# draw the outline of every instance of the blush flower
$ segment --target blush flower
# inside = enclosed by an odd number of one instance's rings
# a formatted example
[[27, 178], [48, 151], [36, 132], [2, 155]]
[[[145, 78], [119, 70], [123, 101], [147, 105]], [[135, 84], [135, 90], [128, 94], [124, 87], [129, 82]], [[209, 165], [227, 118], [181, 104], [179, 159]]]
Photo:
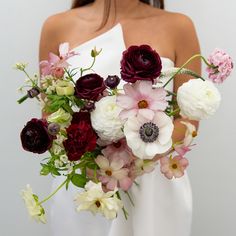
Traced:
[[161, 172], [169, 179], [172, 179], [173, 177], [178, 178], [182, 177], [184, 174], [184, 172], [187, 167], [189, 163], [187, 159], [181, 156], [175, 156], [174, 158], [166, 156], [160, 159], [161, 168]]
[[125, 168], [124, 167], [124, 162], [122, 159], [114, 158], [116, 159], [111, 158], [109, 159], [104, 156], [100, 155], [95, 160], [100, 169], [98, 171], [99, 179], [105, 186], [108, 190], [113, 190], [117, 187], [121, 188], [122, 190], [126, 191], [130, 188], [132, 184], [132, 180], [128, 177], [129, 169]]
[[215, 83], [221, 83], [230, 76], [231, 73], [233, 69], [233, 61], [232, 59], [227, 53], [220, 49], [215, 49], [211, 55], [209, 56], [208, 60], [212, 67], [207, 67], [207, 71], [209, 75], [209, 78]]
[[77, 55], [78, 54], [72, 51], [69, 51], [69, 43], [66, 42], [59, 45], [59, 55], [52, 53], [50, 51], [48, 60], [44, 60], [40, 62], [40, 72], [42, 76], [51, 75], [58, 77], [62, 77], [64, 74], [64, 69], [62, 68], [66, 68], [70, 65], [67, 61], [69, 58], [75, 55]]
[[161, 154], [166, 152], [171, 147], [172, 143], [172, 138], [171, 138], [174, 126], [172, 121], [170, 117], [163, 112], [156, 112], [152, 119], [148, 119], [141, 115], [140, 114], [136, 117], [130, 117], [127, 121], [124, 126], [124, 132], [128, 145], [131, 149], [134, 155], [142, 159], [151, 159], [157, 154]]
[[125, 94], [121, 94], [117, 96], [117, 103], [122, 109], [120, 116], [122, 119], [126, 119], [130, 117], [130, 116], [134, 116], [138, 114], [140, 114], [145, 117], [148, 118], [152, 119], [154, 117], [155, 111], [163, 111], [167, 108], [168, 103], [166, 99], [167, 92], [162, 88], [158, 88], [154, 89], [152, 87], [152, 83], [149, 81], [139, 81], [141, 82], [137, 82], [134, 84], [125, 84], [124, 86], [124, 90]]
[[109, 191], [105, 193], [102, 188], [102, 187], [101, 183], [97, 183], [97, 184], [91, 181], [89, 181], [85, 186], [85, 191], [76, 195], [75, 200], [75, 202], [77, 206], [76, 210], [79, 212], [82, 211], [87, 210], [93, 213], [94, 214], [99, 213], [103, 215], [108, 219], [113, 219], [117, 217], [117, 214], [119, 210], [123, 207], [122, 201], [118, 199], [116, 195], [116, 191]]

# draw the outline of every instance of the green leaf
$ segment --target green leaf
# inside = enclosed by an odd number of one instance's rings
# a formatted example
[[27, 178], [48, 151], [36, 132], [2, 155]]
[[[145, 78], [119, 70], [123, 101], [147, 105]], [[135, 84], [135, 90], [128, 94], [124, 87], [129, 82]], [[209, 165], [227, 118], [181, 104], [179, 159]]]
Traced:
[[45, 164], [41, 164], [42, 168], [40, 172], [40, 176], [41, 175], [47, 176], [51, 171], [50, 172], [50, 167], [49, 166]]
[[82, 188], [84, 187], [87, 181], [86, 177], [80, 174], [74, 174], [71, 179], [71, 182], [76, 186]]

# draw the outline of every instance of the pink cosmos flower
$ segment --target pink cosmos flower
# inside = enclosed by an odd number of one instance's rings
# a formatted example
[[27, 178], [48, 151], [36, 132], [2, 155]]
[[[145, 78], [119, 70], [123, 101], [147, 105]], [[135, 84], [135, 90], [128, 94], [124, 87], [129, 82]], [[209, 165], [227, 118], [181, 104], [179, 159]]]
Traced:
[[172, 179], [173, 177], [178, 178], [182, 177], [184, 175], [184, 171], [187, 167], [189, 163], [187, 159], [181, 156], [175, 156], [174, 158], [166, 156], [160, 159], [161, 169], [161, 173], [163, 173], [168, 179]]
[[78, 54], [72, 51], [69, 51], [69, 43], [63, 43], [59, 45], [59, 56], [55, 54], [50, 52], [48, 60], [44, 60], [40, 62], [40, 71], [41, 75], [45, 76], [48, 75], [52, 75], [56, 73], [61, 70], [58, 68], [66, 68], [70, 65], [69, 64], [67, 61], [69, 58], [75, 55], [77, 55]]
[[233, 68], [233, 63], [232, 59], [227, 53], [220, 49], [215, 49], [208, 59], [210, 64], [211, 64], [216, 67], [214, 68], [208, 67], [207, 70], [210, 79], [215, 83], [221, 83], [230, 75]]
[[163, 88], [159, 88], [153, 89], [152, 86], [152, 82], [148, 81], [137, 81], [137, 82], [131, 85], [132, 84], [125, 84], [124, 86], [124, 90], [125, 94], [121, 94], [117, 96], [117, 104], [123, 109], [120, 114], [121, 119], [126, 119], [132, 116], [137, 116], [135, 115], [140, 114], [145, 117], [151, 119], [154, 117], [155, 111], [164, 111], [166, 108], [168, 104], [166, 98], [167, 93]]
[[128, 147], [125, 139], [122, 139], [117, 142], [109, 145], [101, 151], [104, 156], [108, 156], [113, 158], [114, 159], [119, 159], [123, 160], [125, 166], [130, 165], [130, 164], [135, 158], [132, 153], [131, 149]]
[[121, 188], [122, 190], [126, 191], [130, 188], [132, 184], [132, 180], [131, 179], [128, 175], [129, 173], [129, 169], [125, 168], [124, 167], [124, 161], [121, 159], [116, 158], [116, 159], [111, 158], [109, 159], [104, 156], [100, 155], [95, 160], [100, 169], [98, 171], [98, 178], [105, 186], [108, 190], [113, 190], [117, 187]]

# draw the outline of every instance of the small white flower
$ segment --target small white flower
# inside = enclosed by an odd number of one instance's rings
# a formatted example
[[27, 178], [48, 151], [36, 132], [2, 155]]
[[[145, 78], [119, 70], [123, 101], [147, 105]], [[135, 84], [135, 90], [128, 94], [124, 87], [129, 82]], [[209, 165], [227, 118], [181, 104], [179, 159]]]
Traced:
[[19, 62], [15, 64], [14, 68], [20, 70], [20, 71], [24, 71], [28, 64], [29, 63], [23, 63]]
[[174, 126], [171, 118], [163, 112], [156, 112], [153, 119], [148, 119], [139, 114], [137, 117], [130, 117], [127, 121], [124, 126], [124, 132], [128, 145], [131, 149], [134, 155], [142, 159], [152, 159], [156, 154], [160, 154], [164, 153], [170, 149], [172, 144], [172, 138], [171, 138]]
[[69, 162], [68, 157], [66, 154], [60, 156], [60, 161], [61, 161], [66, 164], [67, 163]]
[[89, 181], [85, 186], [85, 192], [80, 193], [76, 196], [75, 201], [77, 205], [77, 209], [78, 213], [80, 211], [87, 210], [93, 213], [94, 214], [99, 213], [103, 215], [108, 219], [113, 219], [117, 217], [117, 214], [119, 210], [123, 207], [122, 201], [118, 199], [116, 195], [116, 191], [110, 191], [106, 193], [103, 191], [101, 183], [97, 183], [97, 184], [91, 181]]
[[63, 162], [60, 160], [55, 160], [54, 162], [54, 166], [57, 168], [59, 168], [63, 166]]
[[92, 125], [99, 137], [104, 141], [108, 141], [115, 142], [119, 140], [124, 137], [123, 131], [122, 130], [124, 122], [119, 117], [119, 113], [120, 113], [122, 109], [116, 104], [116, 96], [106, 96], [108, 97], [103, 97], [102, 99], [95, 103], [95, 109], [91, 114], [91, 119]]
[[38, 222], [45, 223], [46, 223], [46, 221], [45, 212], [43, 208], [39, 203], [38, 198], [37, 196], [33, 194], [32, 189], [30, 186], [31, 185], [27, 185], [26, 189], [22, 191], [21, 195], [23, 199], [28, 210], [29, 215], [35, 220]]
[[192, 79], [182, 85], [178, 90], [177, 95], [177, 101], [180, 108], [180, 113], [184, 118], [188, 118], [191, 120], [200, 120], [204, 118], [207, 118], [213, 115], [219, 107], [221, 99], [221, 96], [218, 90], [215, 86], [211, 81], [203, 81], [200, 79]]
[[185, 147], [189, 146], [189, 144], [190, 146], [193, 140], [197, 135], [196, 127], [192, 124], [189, 122], [181, 121], [181, 123], [185, 125], [187, 129], [186, 128], [185, 137], [183, 143]]

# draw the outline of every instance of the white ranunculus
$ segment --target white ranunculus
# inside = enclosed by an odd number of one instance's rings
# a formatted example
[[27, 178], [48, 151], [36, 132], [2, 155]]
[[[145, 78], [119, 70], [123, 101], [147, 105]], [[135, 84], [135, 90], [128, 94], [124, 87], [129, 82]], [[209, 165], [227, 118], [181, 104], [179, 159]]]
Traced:
[[95, 109], [91, 114], [91, 118], [92, 126], [100, 138], [104, 141], [108, 141], [115, 142], [119, 140], [124, 137], [124, 135], [122, 130], [124, 122], [119, 117], [119, 113], [121, 112], [121, 108], [116, 104], [116, 96], [106, 96], [108, 97], [103, 97], [102, 99], [95, 103]]
[[21, 195], [23, 199], [28, 210], [29, 215], [35, 220], [38, 222], [45, 223], [46, 223], [45, 211], [44, 211], [43, 207], [39, 204], [37, 196], [33, 194], [32, 189], [30, 186], [31, 185], [27, 185], [26, 189], [22, 191]]
[[89, 181], [85, 186], [85, 192], [78, 193], [75, 199], [77, 206], [76, 210], [79, 212], [80, 211], [87, 210], [92, 212], [93, 214], [100, 213], [106, 217], [108, 219], [113, 219], [117, 217], [117, 214], [119, 210], [123, 207], [122, 201], [118, 199], [116, 195], [116, 191], [110, 191], [106, 193], [103, 191], [101, 183], [97, 183], [97, 184], [91, 181]]
[[211, 81], [203, 81], [200, 79], [192, 79], [182, 85], [178, 90], [177, 95], [177, 101], [180, 108], [180, 113], [184, 118], [188, 118], [191, 120], [199, 120], [210, 117], [215, 113], [219, 106], [221, 100], [221, 96], [218, 90], [215, 86]]

